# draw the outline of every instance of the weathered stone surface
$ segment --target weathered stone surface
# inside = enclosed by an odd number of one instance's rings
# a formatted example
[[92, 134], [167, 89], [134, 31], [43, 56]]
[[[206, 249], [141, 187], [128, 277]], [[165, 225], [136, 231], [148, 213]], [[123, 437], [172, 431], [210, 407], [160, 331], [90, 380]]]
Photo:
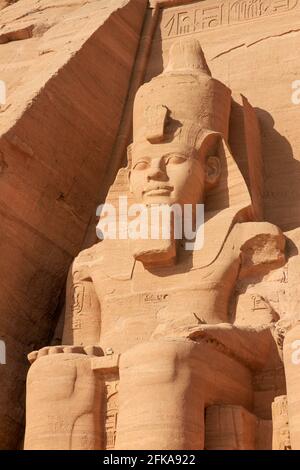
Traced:
[[[0, 131], [0, 193], [4, 233], [1, 255], [4, 291], [0, 332], [9, 345], [10, 379], [4, 394], [15, 394], [3, 403], [4, 414], [11, 411], [2, 428], [11, 432], [0, 440], [3, 447], [15, 446], [17, 423], [21, 421], [22, 408], [14, 405], [21, 398], [25, 351], [35, 349], [29, 356], [31, 366], [27, 381], [27, 418], [25, 448], [30, 449], [300, 449], [300, 329], [299, 325], [300, 281], [299, 105], [295, 99], [297, 53], [299, 44], [300, 0], [201, 0], [151, 0], [145, 14], [146, 1], [75, 1], [69, 3], [31, 0], [33, 8], [28, 15], [27, 0], [21, 0], [1, 11], [0, 46], [0, 71], [8, 85], [8, 103], [1, 108]], [[152, 207], [190, 204], [205, 203], [204, 249], [186, 250], [186, 239], [177, 240], [172, 230], [179, 215], [172, 215], [162, 224], [151, 221], [146, 228], [159, 230], [157, 238], [108, 240], [92, 245], [96, 238], [93, 211], [97, 203], [103, 202], [111, 184], [106, 202], [116, 204], [118, 217], [127, 212], [118, 206], [120, 196], [145, 204], [148, 218]], [[76, 256], [68, 275], [65, 315], [61, 315], [54, 335], [59, 296], [69, 262], [81, 248], [87, 248]]]
[[13, 4], [14, 3], [15, 3], [20, 0], [0, 0], [0, 10], [3, 9], [8, 6]]
[[26, 354], [37, 346], [48, 343], [55, 325], [59, 298], [70, 262], [81, 248], [90, 219], [94, 216], [103, 180], [118, 130], [138, 47], [146, 4], [144, 0], [75, 1], [21, 0], [1, 11], [0, 22], [0, 78], [7, 84], [7, 102], [0, 110], [0, 182], [1, 220], [0, 267], [1, 271], [0, 336], [7, 344], [7, 366], [1, 366], [0, 423], [0, 446], [7, 449], [16, 446], [22, 433], [24, 381], [26, 372]]
[[[133, 113], [133, 140], [128, 149], [128, 167], [120, 170], [106, 201], [113, 202], [120, 196], [127, 196], [129, 200], [145, 204], [147, 208], [191, 205], [195, 212], [197, 204], [205, 202], [205, 235], [204, 248], [187, 250], [184, 237], [178, 242], [171, 229], [172, 224], [155, 222], [160, 234], [155, 240], [151, 238], [138, 240], [128, 238], [105, 240], [80, 253], [74, 261], [68, 278], [63, 341], [71, 347], [57, 346], [44, 348], [29, 355], [33, 362], [27, 379], [27, 421], [25, 441], [25, 449], [88, 449], [92, 448], [141, 449], [203, 449], [205, 445], [205, 412], [214, 404], [226, 405], [220, 420], [221, 437], [211, 435], [208, 415], [207, 448], [255, 449], [261, 439], [258, 423], [267, 418], [254, 414], [255, 408], [253, 376], [269, 364], [269, 353], [276, 364], [277, 352], [272, 335], [276, 319], [269, 311], [263, 315], [251, 316], [251, 302], [246, 303], [247, 316], [230, 306], [237, 284], [260, 278], [285, 264], [285, 239], [280, 229], [269, 223], [256, 221], [262, 200], [251, 196], [227, 143], [230, 134], [231, 90], [212, 76], [198, 41], [192, 38], [174, 42], [164, 72], [139, 88], [135, 98]], [[242, 138], [248, 152], [249, 175], [261, 157], [259, 145], [254, 149], [252, 135], [259, 144], [259, 127], [250, 104], [242, 100], [245, 126]], [[104, 357], [89, 359], [77, 349], [89, 345], [101, 346]], [[112, 415], [95, 405], [95, 395], [100, 403], [109, 403], [110, 395], [105, 388], [113, 383], [113, 398]], [[45, 374], [49, 374], [53, 390], [43, 386]], [[70, 390], [78, 390], [77, 400], [70, 397]], [[162, 230], [167, 227], [169, 237], [162, 237]]]
[[291, 450], [291, 444], [289, 426], [287, 395], [276, 397], [272, 405], [273, 432], [273, 442], [272, 446], [273, 450]]
[[257, 417], [241, 407], [235, 406], [222, 406], [214, 405], [206, 409], [206, 418], [205, 422], [206, 426], [205, 449], [210, 450], [251, 450], [255, 449], [255, 439], [257, 423]]

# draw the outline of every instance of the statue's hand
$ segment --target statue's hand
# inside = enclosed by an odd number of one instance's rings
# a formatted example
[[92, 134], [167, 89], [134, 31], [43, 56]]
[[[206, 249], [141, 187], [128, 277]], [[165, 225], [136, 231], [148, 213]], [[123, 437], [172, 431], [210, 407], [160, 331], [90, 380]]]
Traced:
[[31, 352], [27, 356], [31, 365], [38, 359], [45, 356], [50, 356], [63, 353], [68, 354], [83, 354], [89, 356], [103, 356], [104, 354], [102, 348], [98, 346], [87, 346], [61, 345], [56, 346], [50, 346], [44, 347], [39, 350]]

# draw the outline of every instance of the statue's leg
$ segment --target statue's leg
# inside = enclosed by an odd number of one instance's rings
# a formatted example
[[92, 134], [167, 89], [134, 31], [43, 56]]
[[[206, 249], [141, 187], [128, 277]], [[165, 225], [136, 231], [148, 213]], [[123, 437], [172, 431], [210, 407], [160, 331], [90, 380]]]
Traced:
[[242, 367], [242, 374], [236, 361], [226, 357], [207, 344], [199, 344], [192, 341], [181, 340], [165, 340], [146, 343], [135, 347], [121, 355], [120, 370], [119, 413], [117, 430], [116, 449], [132, 449], [191, 450], [204, 449], [204, 412], [205, 406], [214, 403], [239, 403], [243, 406], [250, 407], [252, 403], [251, 374]]
[[39, 358], [34, 362], [29, 371], [27, 381], [25, 449], [58, 450], [76, 449], [81, 450], [98, 449], [102, 448], [101, 437], [101, 412], [102, 382], [96, 374], [91, 370], [91, 357], [83, 354], [69, 353], [62, 353], [58, 354], [48, 354]]
[[202, 449], [204, 441], [204, 404], [201, 395], [200, 378], [190, 366], [193, 360], [192, 345], [186, 342], [172, 341], [162, 341], [145, 343], [132, 349], [121, 356], [120, 367], [119, 412], [117, 431], [116, 449]]

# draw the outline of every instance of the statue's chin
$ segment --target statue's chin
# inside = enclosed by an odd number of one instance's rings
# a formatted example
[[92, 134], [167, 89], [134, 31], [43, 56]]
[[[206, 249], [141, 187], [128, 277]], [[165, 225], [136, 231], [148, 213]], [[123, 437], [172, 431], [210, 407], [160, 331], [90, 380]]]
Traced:
[[174, 204], [174, 200], [168, 195], [158, 194], [152, 194], [150, 195], [146, 195], [143, 199], [143, 203], [148, 206], [153, 205], [170, 205]]

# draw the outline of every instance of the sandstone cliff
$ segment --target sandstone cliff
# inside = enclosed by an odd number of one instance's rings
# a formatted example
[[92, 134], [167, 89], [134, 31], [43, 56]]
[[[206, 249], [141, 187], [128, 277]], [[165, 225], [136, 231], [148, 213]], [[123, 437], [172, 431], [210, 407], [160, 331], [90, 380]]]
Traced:
[[0, 419], [0, 447], [8, 448], [16, 447], [21, 436], [24, 411], [24, 385], [27, 369], [26, 353], [48, 341], [56, 320], [56, 312], [70, 262], [80, 249], [91, 217], [99, 200], [101, 185], [108, 164], [119, 125], [140, 37], [147, 2], [143, 0], [20, 0], [0, 2], [0, 53], [0, 77], [7, 85], [7, 103], [0, 108], [0, 263], [1, 289], [0, 312], [0, 337], [7, 345], [7, 366], [1, 366]]

